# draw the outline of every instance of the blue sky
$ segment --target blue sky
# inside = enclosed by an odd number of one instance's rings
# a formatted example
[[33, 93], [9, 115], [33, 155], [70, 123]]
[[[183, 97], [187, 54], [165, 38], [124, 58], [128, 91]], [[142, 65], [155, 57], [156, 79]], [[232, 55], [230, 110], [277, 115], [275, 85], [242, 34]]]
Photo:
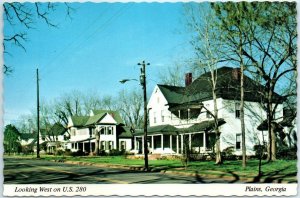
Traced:
[[[165, 68], [172, 65], [176, 62], [185, 60], [192, 55], [188, 42], [189, 37], [185, 29], [183, 15], [183, 3], [70, 3], [72, 7], [76, 8], [76, 12], [72, 14], [72, 20], [66, 18], [65, 12], [55, 13], [55, 19], [59, 24], [59, 28], [50, 28], [44, 23], [36, 24], [36, 29], [28, 30], [28, 37], [29, 41], [25, 43], [26, 52], [20, 48], [8, 46], [12, 56], [4, 56], [5, 64], [14, 66], [14, 72], [10, 75], [4, 77], [4, 123], [17, 120], [19, 115], [29, 113], [36, 105], [36, 70], [38, 66], [40, 73], [40, 96], [42, 100], [51, 101], [66, 92], [77, 90], [85, 92], [90, 91], [96, 91], [101, 94], [114, 96], [123, 89], [133, 89], [140, 88], [138, 83], [132, 82], [123, 85], [118, 81], [125, 78], [138, 78], [140, 70], [136, 63], [144, 60], [152, 64], [147, 67], [148, 87], [148, 96], [157, 82], [159, 73]], [[4, 22], [4, 35], [13, 30]]]

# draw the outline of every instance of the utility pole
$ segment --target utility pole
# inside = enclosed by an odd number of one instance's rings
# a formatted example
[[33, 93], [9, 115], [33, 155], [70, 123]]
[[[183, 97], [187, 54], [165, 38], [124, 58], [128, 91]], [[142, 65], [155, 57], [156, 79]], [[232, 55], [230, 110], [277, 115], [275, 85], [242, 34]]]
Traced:
[[143, 93], [144, 107], [144, 155], [145, 171], [147, 171], [149, 170], [148, 161], [148, 151], [147, 134], [147, 104], [146, 87], [146, 65], [150, 65], [150, 63], [145, 63], [145, 61], [141, 62], [143, 63], [138, 63], [138, 65], [141, 65], [141, 72], [140, 79], [140, 83], [143, 89]]
[[39, 113], [40, 113], [39, 96], [39, 75], [38, 68], [36, 69], [37, 81], [37, 158], [40, 158], [40, 154], [39, 151], [40, 153], [39, 139], [40, 125], [39, 118], [40, 120], [39, 116], [40, 117]]

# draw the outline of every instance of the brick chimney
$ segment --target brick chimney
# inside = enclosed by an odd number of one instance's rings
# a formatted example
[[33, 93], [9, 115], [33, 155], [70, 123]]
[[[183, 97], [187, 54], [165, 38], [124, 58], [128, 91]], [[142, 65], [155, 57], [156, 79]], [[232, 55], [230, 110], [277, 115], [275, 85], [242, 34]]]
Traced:
[[240, 80], [241, 72], [240, 74], [240, 69], [238, 68], [233, 68], [232, 73], [232, 78], [235, 80]]
[[192, 73], [186, 73], [185, 76], [185, 86], [187, 86], [191, 84], [192, 82]]

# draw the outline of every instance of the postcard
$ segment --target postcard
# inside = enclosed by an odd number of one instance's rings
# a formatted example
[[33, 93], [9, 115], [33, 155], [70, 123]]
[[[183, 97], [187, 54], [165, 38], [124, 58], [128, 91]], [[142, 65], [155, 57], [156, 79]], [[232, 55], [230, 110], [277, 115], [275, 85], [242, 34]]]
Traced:
[[3, 79], [3, 125], [3, 195], [8, 197], [67, 196], [296, 196], [298, 191], [297, 162], [297, 17], [296, 1], [270, 2], [266, 1], [252, 2], [152, 1], [13, 1], [7, 0], [2, 3], [3, 53], [3, 70], [1, 74]]

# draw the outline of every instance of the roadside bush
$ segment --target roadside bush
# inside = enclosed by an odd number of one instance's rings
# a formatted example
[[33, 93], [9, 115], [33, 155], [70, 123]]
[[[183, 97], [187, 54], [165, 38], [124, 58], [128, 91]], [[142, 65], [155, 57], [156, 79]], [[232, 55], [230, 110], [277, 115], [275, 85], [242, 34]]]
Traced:
[[99, 156], [107, 156], [108, 154], [104, 151], [106, 150], [99, 150]]
[[206, 161], [207, 159], [207, 155], [202, 153], [197, 153], [199, 154], [190, 154], [190, 161]]
[[86, 154], [81, 150], [79, 150], [75, 152], [72, 152], [71, 156], [75, 157], [78, 156], [83, 156]]
[[235, 160], [239, 159], [239, 156], [238, 156], [234, 154], [235, 148], [233, 146], [229, 146], [231, 147], [228, 147], [221, 152], [221, 153], [223, 160]]
[[73, 156], [71, 150], [70, 149], [66, 149], [65, 152], [65, 156]]
[[286, 160], [296, 160], [297, 158], [297, 149], [288, 147], [289, 146], [281, 146], [277, 148], [277, 151], [276, 158]]
[[124, 150], [120, 151], [116, 149], [112, 149], [111, 151], [110, 149], [109, 156], [115, 156], [122, 155], [126, 152]]
[[258, 159], [260, 159], [260, 156], [262, 159], [266, 159], [267, 157], [267, 153], [266, 146], [264, 145], [254, 145], [255, 157]]
[[59, 156], [60, 156], [64, 154], [64, 151], [62, 150], [58, 150], [54, 153]]

